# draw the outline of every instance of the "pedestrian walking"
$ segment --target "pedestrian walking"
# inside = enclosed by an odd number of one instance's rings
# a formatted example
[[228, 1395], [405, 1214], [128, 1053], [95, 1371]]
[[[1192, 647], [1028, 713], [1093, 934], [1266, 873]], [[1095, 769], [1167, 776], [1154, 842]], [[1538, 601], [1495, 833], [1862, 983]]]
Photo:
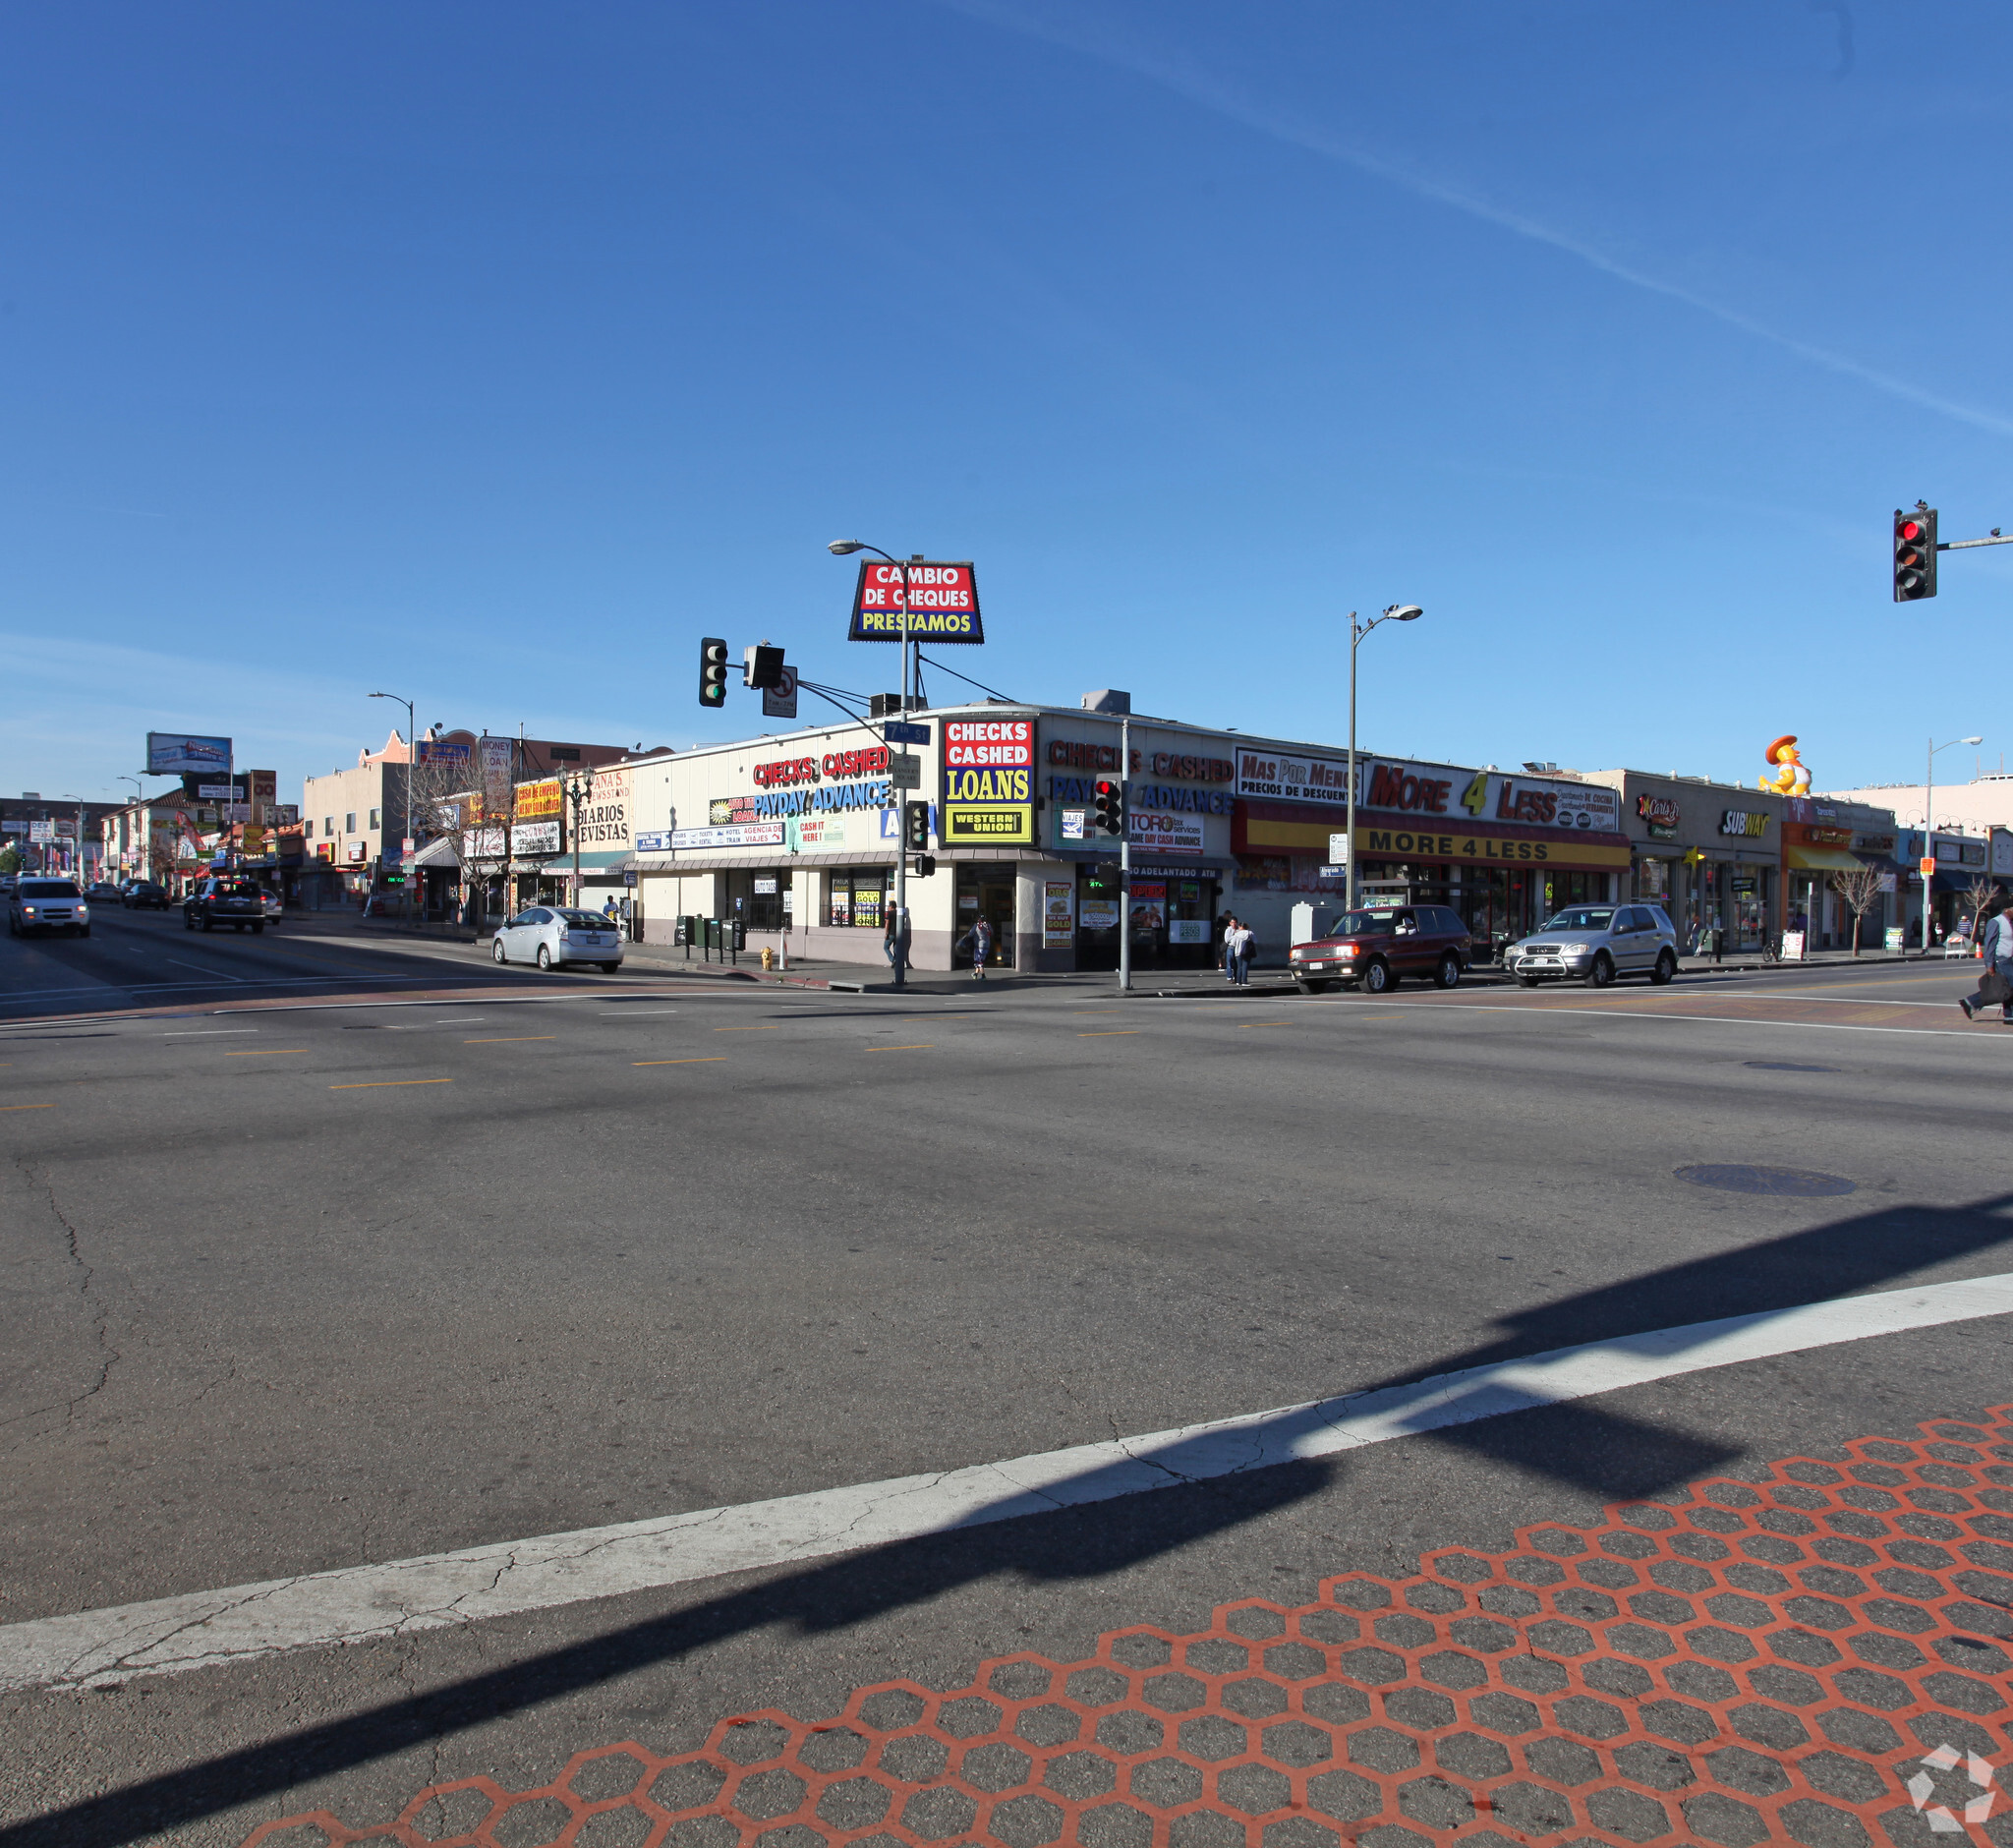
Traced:
[[1248, 986], [1248, 963], [1254, 933], [1238, 919], [1233, 916], [1225, 937], [1225, 965], [1228, 979], [1232, 985]]
[[972, 975], [974, 980], [983, 981], [987, 979], [986, 966], [994, 942], [994, 932], [989, 920], [982, 914], [974, 923], [967, 935], [972, 960]]
[[2001, 1023], [2013, 1023], [2013, 906], [1994, 913], [1984, 927], [1982, 949], [1984, 964], [1976, 994], [1957, 1003], [1968, 1018], [1975, 1018], [1979, 1011], [1995, 1003], [2000, 1007]]
[[1213, 932], [1213, 939], [1215, 946], [1215, 964], [1220, 968], [1224, 966], [1226, 952], [1224, 947], [1226, 934], [1235, 922], [1234, 915], [1226, 909], [1214, 919]]

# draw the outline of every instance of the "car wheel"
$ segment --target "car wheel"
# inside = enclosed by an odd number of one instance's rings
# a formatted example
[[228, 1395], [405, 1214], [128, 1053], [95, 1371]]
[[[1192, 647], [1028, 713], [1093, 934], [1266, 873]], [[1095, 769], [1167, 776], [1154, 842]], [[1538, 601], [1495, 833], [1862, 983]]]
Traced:
[[1519, 986], [1527, 989], [1533, 989], [1539, 986], [1538, 977], [1519, 975], [1516, 979]]
[[1604, 988], [1612, 984], [1615, 977], [1615, 966], [1606, 952], [1597, 953], [1590, 970], [1584, 979], [1587, 986], [1595, 988]]
[[91, 934], [91, 927], [87, 924], [79, 927], [77, 933], [78, 937], [88, 938]]
[[1450, 990], [1456, 987], [1461, 979], [1462, 967], [1458, 956], [1451, 952], [1444, 954], [1437, 965], [1434, 978], [1436, 985], [1443, 990]]
[[496, 963], [503, 964], [507, 962], [505, 947], [499, 934], [493, 941], [492, 948], [493, 958]]
[[202, 915], [201, 928], [205, 934], [214, 931], [214, 920], [206, 913]]
[[255, 935], [261, 934], [264, 928], [263, 921], [254, 923], [251, 927]]
[[1361, 979], [1361, 986], [1364, 992], [1375, 995], [1384, 993], [1398, 985], [1398, 978], [1383, 959], [1373, 959], [1364, 969]]
[[1649, 976], [1653, 985], [1666, 985], [1673, 981], [1676, 971], [1676, 960], [1669, 949], [1660, 953]]
[[193, 931], [196, 927], [193, 913], [184, 910], [185, 930]]
[[548, 945], [541, 944], [538, 949], [536, 960], [539, 967], [544, 970], [549, 970], [553, 965], [551, 953]]

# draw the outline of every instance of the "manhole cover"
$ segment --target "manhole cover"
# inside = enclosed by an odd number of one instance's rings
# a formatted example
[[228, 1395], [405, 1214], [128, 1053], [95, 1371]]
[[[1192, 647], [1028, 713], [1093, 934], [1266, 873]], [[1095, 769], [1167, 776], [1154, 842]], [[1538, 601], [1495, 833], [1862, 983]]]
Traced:
[[1856, 1190], [1856, 1184], [1842, 1177], [1814, 1172], [1743, 1164], [1704, 1164], [1685, 1167], [1674, 1171], [1676, 1178], [1697, 1185], [1745, 1193], [1785, 1196], [1814, 1196], [1846, 1194]]
[[1748, 1068], [1760, 1069], [1810, 1072], [1837, 1072], [1844, 1068], [1823, 1065], [1761, 1061], [1747, 1061], [1743, 1064]]

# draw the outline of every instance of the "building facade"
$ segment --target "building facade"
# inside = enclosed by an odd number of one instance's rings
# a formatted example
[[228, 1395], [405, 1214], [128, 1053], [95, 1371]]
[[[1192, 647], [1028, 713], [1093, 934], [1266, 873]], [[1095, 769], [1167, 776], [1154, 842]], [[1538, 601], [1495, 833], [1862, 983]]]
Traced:
[[[920, 968], [950, 968], [976, 918], [992, 922], [997, 965], [1054, 971], [1115, 967], [1124, 932], [1137, 968], [1208, 966], [1219, 918], [1232, 910], [1256, 931], [1260, 954], [1284, 959], [1295, 902], [1344, 890], [1332, 853], [1348, 826], [1346, 753], [1109, 710], [1121, 695], [1070, 709], [988, 701], [910, 715], [929, 741], [890, 747], [878, 722], [848, 722], [625, 764], [622, 809], [628, 839], [581, 843], [586, 902], [627, 891], [643, 938], [673, 943], [679, 917], [739, 919], [750, 947], [871, 965], [884, 963], [905, 799], [927, 801], [934, 876], [908, 879], [912, 961]], [[1578, 780], [1360, 754], [1355, 849], [1363, 882], [1455, 906], [1490, 949], [1524, 933], [1564, 902], [1617, 895], [1633, 861], [1613, 789]], [[1120, 776], [1129, 782], [1130, 892], [1121, 887], [1119, 840], [1097, 827], [1096, 783]], [[562, 830], [548, 874], [571, 870]], [[902, 757], [911, 758], [915, 786], [904, 787]]]

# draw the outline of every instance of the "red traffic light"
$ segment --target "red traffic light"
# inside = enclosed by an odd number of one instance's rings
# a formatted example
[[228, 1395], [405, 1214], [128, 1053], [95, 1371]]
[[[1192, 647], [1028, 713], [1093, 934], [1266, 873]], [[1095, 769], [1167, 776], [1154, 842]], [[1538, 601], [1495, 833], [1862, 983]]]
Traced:
[[1896, 509], [1893, 525], [1893, 600], [1898, 602], [1919, 600], [1936, 596], [1936, 510], [1921, 505], [1913, 512]]
[[1906, 517], [1897, 528], [1897, 538], [1912, 545], [1921, 541], [1926, 534], [1927, 528], [1921, 520]]

